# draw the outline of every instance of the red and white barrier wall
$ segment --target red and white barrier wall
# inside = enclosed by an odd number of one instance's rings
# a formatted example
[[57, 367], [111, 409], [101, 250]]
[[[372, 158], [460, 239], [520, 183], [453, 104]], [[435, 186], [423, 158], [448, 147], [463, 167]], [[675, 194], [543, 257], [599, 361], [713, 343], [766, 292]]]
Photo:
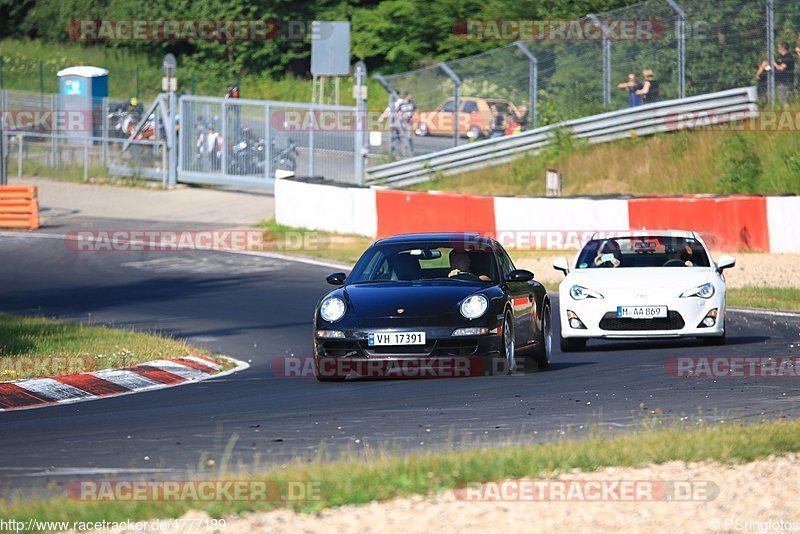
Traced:
[[[438, 231], [468, 231], [494, 236], [512, 248], [528, 245], [532, 248], [564, 248], [564, 234], [574, 233], [578, 240], [593, 232], [610, 232], [634, 229], [684, 229], [699, 231], [712, 248], [723, 250], [745, 250], [800, 253], [800, 234], [793, 223], [800, 214], [800, 197], [727, 196], [647, 197], [628, 199], [493, 197], [435, 192], [417, 192], [382, 189], [369, 189], [311, 184], [282, 179], [275, 182], [276, 221], [284, 225], [380, 238], [402, 233]], [[560, 234], [562, 240], [548, 241], [548, 237]]]

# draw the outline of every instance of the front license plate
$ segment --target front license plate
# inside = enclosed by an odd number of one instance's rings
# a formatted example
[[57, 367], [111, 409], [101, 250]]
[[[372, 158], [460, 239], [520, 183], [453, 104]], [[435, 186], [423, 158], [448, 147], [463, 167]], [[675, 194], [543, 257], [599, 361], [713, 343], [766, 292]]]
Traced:
[[376, 333], [368, 333], [368, 346], [384, 346], [407, 345], [424, 345], [426, 342], [425, 332], [408, 332], [386, 333]]
[[667, 318], [667, 306], [619, 306], [617, 309], [617, 318], [645, 319], [660, 318]]

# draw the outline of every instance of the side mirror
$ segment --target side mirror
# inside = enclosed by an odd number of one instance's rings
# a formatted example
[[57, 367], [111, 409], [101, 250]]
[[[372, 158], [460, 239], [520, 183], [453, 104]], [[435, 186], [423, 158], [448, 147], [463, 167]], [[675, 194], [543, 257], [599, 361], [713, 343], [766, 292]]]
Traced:
[[553, 262], [553, 267], [555, 270], [562, 271], [565, 276], [569, 273], [569, 266], [568, 261], [565, 257], [556, 258]]
[[726, 269], [734, 267], [736, 262], [735, 258], [731, 256], [727, 255], [721, 255], [717, 263], [717, 271], [721, 273]]
[[517, 269], [510, 272], [506, 277], [507, 281], [516, 282], [526, 282], [532, 280], [534, 276], [532, 272], [522, 269]]
[[345, 273], [341, 272], [338, 272], [330, 274], [326, 277], [326, 281], [330, 284], [335, 285], [343, 285], [345, 281], [346, 277]]

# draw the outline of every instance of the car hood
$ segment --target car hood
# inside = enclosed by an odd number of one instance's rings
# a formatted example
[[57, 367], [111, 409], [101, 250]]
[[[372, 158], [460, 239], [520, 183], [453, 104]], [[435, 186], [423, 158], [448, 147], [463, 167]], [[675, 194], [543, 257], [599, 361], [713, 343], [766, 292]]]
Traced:
[[578, 284], [591, 289], [601, 288], [610, 289], [630, 289], [643, 287], [657, 289], [686, 289], [704, 284], [710, 280], [712, 271], [709, 267], [645, 267], [643, 268], [601, 268], [572, 270], [565, 280], [569, 285]]
[[[390, 317], [425, 317], [458, 314], [458, 305], [464, 298], [481, 290], [486, 286], [482, 284], [454, 281], [415, 283], [399, 282], [355, 284], [345, 286], [344, 291], [354, 312], [361, 317], [385, 318]], [[403, 313], [398, 313], [398, 309], [404, 309]]]

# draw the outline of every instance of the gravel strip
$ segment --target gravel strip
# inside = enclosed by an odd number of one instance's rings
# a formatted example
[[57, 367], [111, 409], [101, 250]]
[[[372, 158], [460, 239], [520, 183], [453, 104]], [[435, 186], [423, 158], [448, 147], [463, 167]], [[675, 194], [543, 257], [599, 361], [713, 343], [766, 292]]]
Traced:
[[[800, 531], [800, 510], [797, 489], [800, 485], [800, 455], [790, 454], [737, 465], [708, 462], [691, 463], [675, 462], [638, 468], [608, 468], [590, 473], [574, 472], [557, 476], [558, 480], [631, 481], [694, 481], [695, 487], [718, 488], [718, 495], [689, 501], [625, 502], [614, 501], [594, 502], [469, 502], [459, 499], [450, 491], [426, 497], [417, 496], [380, 503], [327, 509], [318, 514], [302, 514], [284, 510], [227, 517], [224, 532], [228, 534], [259, 532], [325, 533], [378, 532], [409, 534], [433, 532], [502, 532], [506, 533], [549, 532], [697, 532], [738, 531], [763, 532]], [[182, 518], [206, 518], [205, 512], [191, 511]], [[763, 522], [773, 522], [766, 528]]]

